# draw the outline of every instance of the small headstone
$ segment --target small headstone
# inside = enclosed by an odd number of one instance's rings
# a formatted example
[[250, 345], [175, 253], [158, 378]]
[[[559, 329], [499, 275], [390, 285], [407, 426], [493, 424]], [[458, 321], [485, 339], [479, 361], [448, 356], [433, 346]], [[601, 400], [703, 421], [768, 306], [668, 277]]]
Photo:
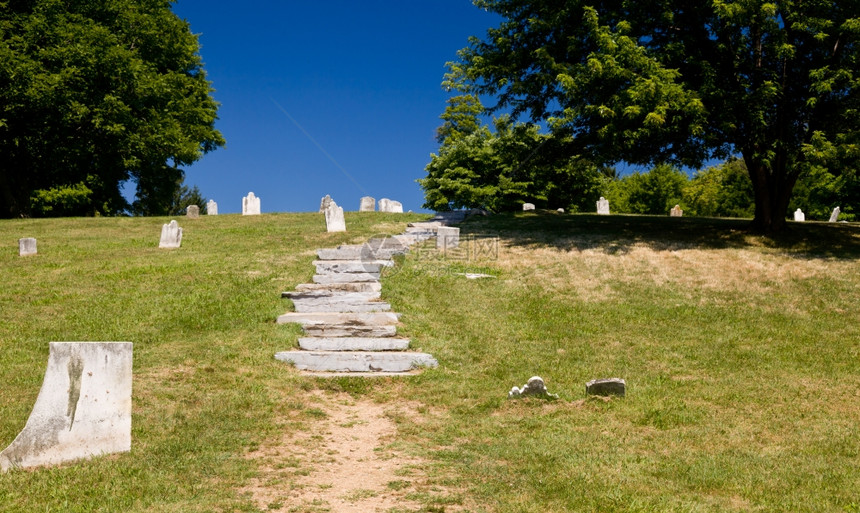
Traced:
[[163, 225], [160, 239], [159, 248], [178, 248], [181, 246], [182, 234], [182, 228], [178, 226], [177, 221], [173, 220], [168, 224]]
[[335, 201], [330, 201], [325, 211], [326, 226], [328, 232], [341, 232], [346, 230], [343, 208], [337, 205]]
[[566, 212], [565, 211], [563, 208], [559, 208], [558, 207], [557, 212], [562, 214]]
[[217, 203], [213, 200], [210, 199], [207, 204], [207, 215], [218, 215], [218, 207]]
[[195, 219], [199, 218], [199, 206], [197, 205], [190, 205], [186, 207], [186, 216], [191, 219]]
[[253, 192], [249, 192], [247, 196], [243, 198], [242, 205], [242, 215], [261, 215], [260, 198], [256, 197]]
[[325, 213], [328, 207], [332, 202], [330, 195], [327, 195], [322, 198], [321, 197], [321, 201], [319, 209], [319, 213]]
[[401, 203], [397, 201], [391, 200], [387, 198], [383, 198], [379, 200], [379, 212], [396, 213], [403, 213], [403, 208]]
[[25, 256], [37, 254], [37, 240], [34, 238], [20, 238], [19, 241], [19, 256]]
[[602, 215], [609, 215], [610, 213], [608, 200], [601, 196], [599, 200], [596, 202], [597, 210], [597, 214]]
[[680, 206], [676, 204], [670, 211], [670, 216], [673, 217], [682, 217], [683, 215], [683, 211], [680, 207]]
[[359, 212], [372, 212], [376, 210], [376, 200], [372, 197], [366, 196], [361, 198]]
[[446, 250], [451, 248], [455, 248], [459, 246], [459, 240], [460, 228], [454, 227], [441, 226], [437, 228], [436, 248], [440, 250]]
[[586, 383], [586, 395], [593, 395], [606, 396], [615, 395], [623, 397], [625, 396], [626, 384], [625, 380], [618, 378], [595, 379]]
[[804, 222], [805, 220], [805, 215], [799, 207], [794, 213], [794, 221], [797, 222]]
[[522, 206], [522, 210], [525, 211], [531, 211], [535, 210], [535, 205], [531, 203], [524, 203]]
[[526, 384], [521, 388], [514, 386], [508, 394], [508, 398], [511, 399], [525, 397], [536, 397], [552, 399], [558, 399], [559, 395], [547, 393], [548, 392], [543, 379], [539, 376], [535, 376], [530, 378]]
[[829, 222], [837, 222], [838, 217], [841, 212], [841, 208], [837, 206], [833, 211], [830, 217]]

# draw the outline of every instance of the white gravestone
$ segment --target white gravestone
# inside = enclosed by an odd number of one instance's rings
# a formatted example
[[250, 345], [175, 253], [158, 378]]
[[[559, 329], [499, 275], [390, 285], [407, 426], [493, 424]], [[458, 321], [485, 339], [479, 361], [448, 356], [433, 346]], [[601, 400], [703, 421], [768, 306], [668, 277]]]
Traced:
[[198, 205], [190, 205], [186, 207], [186, 215], [188, 218], [195, 219], [199, 218], [199, 216], [200, 210]]
[[218, 215], [218, 207], [217, 203], [213, 200], [210, 199], [207, 204], [207, 215]]
[[604, 215], [609, 215], [610, 213], [608, 200], [601, 196], [597, 203], [596, 202], [597, 208], [597, 214]]
[[321, 201], [319, 209], [319, 213], [325, 213], [327, 208], [332, 202], [330, 195], [327, 195], [322, 198], [321, 197]]
[[177, 221], [173, 220], [168, 224], [163, 225], [160, 239], [159, 248], [178, 248], [181, 246], [182, 234], [182, 228], [178, 226]]
[[31, 413], [24, 427], [11, 444], [0, 453], [0, 473], [12, 468], [23, 468], [58, 464], [63, 462], [131, 450], [132, 396], [132, 344], [127, 342], [50, 342], [47, 366], [41, 388]]
[[403, 208], [401, 203], [397, 201], [391, 200], [387, 198], [383, 198], [379, 200], [379, 212], [396, 213], [403, 213]]
[[670, 211], [670, 216], [673, 217], [682, 217], [683, 215], [683, 211], [680, 207], [680, 206], [676, 204]]
[[522, 210], [525, 211], [531, 211], [535, 210], [535, 205], [531, 203], [524, 203], [522, 206]]
[[837, 206], [833, 211], [830, 217], [829, 222], [837, 222], [838, 217], [841, 212], [841, 208]]
[[437, 228], [437, 234], [436, 245], [437, 249], [445, 251], [450, 248], [455, 248], [459, 246], [459, 239], [460, 229], [456, 227], [441, 226]]
[[805, 220], [805, 215], [799, 207], [794, 213], [794, 221], [797, 222], [804, 222]]
[[37, 254], [37, 240], [34, 238], [20, 238], [19, 241], [19, 256], [26, 256], [33, 255]]
[[332, 200], [328, 205], [325, 211], [326, 226], [328, 232], [341, 232], [346, 230], [343, 208], [339, 206]]
[[256, 197], [253, 192], [249, 192], [247, 196], [243, 198], [242, 205], [242, 215], [260, 215], [261, 211], [260, 204], [260, 198]]
[[371, 211], [369, 212], [375, 211], [376, 207], [376, 202], [374, 198], [369, 196], [361, 197], [359, 211], [364, 212]]

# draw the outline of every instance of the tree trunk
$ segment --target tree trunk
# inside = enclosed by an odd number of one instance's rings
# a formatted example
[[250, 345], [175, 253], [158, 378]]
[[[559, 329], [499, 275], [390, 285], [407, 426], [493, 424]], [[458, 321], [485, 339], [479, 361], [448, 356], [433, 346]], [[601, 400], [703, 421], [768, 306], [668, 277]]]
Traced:
[[755, 201], [755, 216], [753, 222], [753, 228], [768, 233], [779, 232], [785, 230], [787, 226], [786, 220], [787, 212], [792, 191], [797, 179], [796, 175], [787, 171], [784, 158], [777, 158], [773, 169], [748, 157], [744, 151], [744, 158], [753, 186]]

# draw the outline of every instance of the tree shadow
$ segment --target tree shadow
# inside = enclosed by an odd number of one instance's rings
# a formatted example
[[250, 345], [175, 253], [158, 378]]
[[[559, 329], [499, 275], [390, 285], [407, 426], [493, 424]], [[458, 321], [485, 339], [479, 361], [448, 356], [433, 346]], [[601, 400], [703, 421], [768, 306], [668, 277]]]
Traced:
[[528, 248], [552, 247], [564, 251], [577, 251], [601, 249], [607, 254], [626, 254], [635, 246], [645, 246], [655, 251], [668, 251], [686, 249], [764, 248], [802, 259], [838, 259], [843, 260], [860, 258], [860, 225], [843, 223], [790, 223], [786, 231], [778, 234], [760, 234], [752, 229], [750, 220], [735, 219], [630, 215], [563, 214], [553, 212], [535, 211], [519, 213], [506, 213], [483, 217], [472, 217], [461, 224], [461, 236], [498, 236], [508, 244]]

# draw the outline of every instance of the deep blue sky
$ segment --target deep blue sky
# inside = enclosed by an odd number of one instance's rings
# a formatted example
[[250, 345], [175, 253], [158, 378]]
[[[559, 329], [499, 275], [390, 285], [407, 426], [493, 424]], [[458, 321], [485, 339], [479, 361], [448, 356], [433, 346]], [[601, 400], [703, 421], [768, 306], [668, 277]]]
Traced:
[[499, 23], [499, 18], [473, 6], [469, 0], [396, 0], [272, 1], [177, 0], [173, 12], [190, 23], [192, 32], [199, 35], [203, 65], [215, 90], [214, 97], [221, 105], [216, 126], [226, 138], [227, 144], [186, 169], [186, 185], [197, 185], [204, 196], [217, 202], [220, 214], [241, 212], [241, 198], [251, 190], [261, 198], [262, 212], [317, 211], [321, 197], [328, 193], [346, 210], [358, 210], [360, 196], [385, 197], [403, 202], [404, 210], [420, 211], [424, 195], [415, 180], [425, 175], [424, 167], [438, 147], [434, 137], [448, 94], [440, 88], [447, 61], [453, 60], [472, 34], [483, 38], [487, 29]]

